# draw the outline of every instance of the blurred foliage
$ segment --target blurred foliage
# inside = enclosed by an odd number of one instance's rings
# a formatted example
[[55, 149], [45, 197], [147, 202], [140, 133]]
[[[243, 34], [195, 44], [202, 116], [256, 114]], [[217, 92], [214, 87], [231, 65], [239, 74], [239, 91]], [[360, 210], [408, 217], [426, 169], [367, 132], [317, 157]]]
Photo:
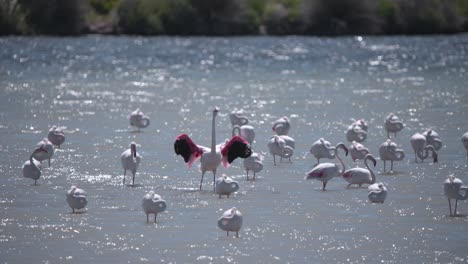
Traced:
[[292, 34], [322, 35], [365, 34], [418, 34], [462, 32], [468, 30], [468, 0], [0, 0], [0, 34], [38, 34], [71, 35], [93, 32], [151, 35], [238, 35], [261, 34], [281, 35]]

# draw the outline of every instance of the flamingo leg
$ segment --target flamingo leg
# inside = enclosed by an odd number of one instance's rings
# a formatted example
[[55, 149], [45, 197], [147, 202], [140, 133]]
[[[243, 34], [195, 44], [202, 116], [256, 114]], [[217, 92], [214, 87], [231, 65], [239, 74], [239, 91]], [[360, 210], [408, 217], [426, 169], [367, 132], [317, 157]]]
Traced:
[[384, 160], [384, 174], [386, 171], [386, 160]]
[[157, 213], [155, 213], [154, 216], [154, 223], [156, 223]]
[[248, 172], [250, 171], [246, 170], [247, 181], [249, 181], [249, 177]]
[[123, 184], [125, 184], [126, 170], [124, 170]]
[[454, 212], [454, 216], [458, 215], [457, 214], [457, 205], [458, 199], [456, 199]]
[[132, 180], [132, 187], [134, 187], [134, 181], [136, 172], [132, 172], [133, 175]]
[[274, 164], [276, 167], [276, 162], [275, 155], [273, 153]]
[[149, 214], [147, 212], [146, 217], [147, 215], [147, 223], [149, 223]]
[[317, 158], [317, 164], [320, 164], [319, 158]]
[[325, 189], [327, 182], [325, 181], [324, 180], [323, 185], [322, 191], [325, 191]]
[[256, 174], [254, 170], [254, 174], [253, 178], [254, 182], [256, 178]]
[[215, 191], [215, 184], [216, 174], [216, 170], [217, 169], [213, 170], [213, 191]]
[[200, 192], [202, 190], [202, 186], [203, 178], [205, 174], [205, 171], [202, 171], [202, 176], [199, 189], [200, 189]]
[[352, 183], [348, 184], [346, 188], [350, 188], [352, 184], [350, 184]]
[[73, 207], [72, 209], [72, 213], [74, 214], [75, 213], [75, 209]]
[[37, 183], [36, 184], [37, 180], [35, 178], [34, 182], [35, 180], [34, 184], [36, 187]]
[[236, 236], [238, 239], [239, 236], [238, 231], [236, 231]]
[[393, 160], [391, 160], [391, 170], [390, 170], [392, 173], [393, 169]]
[[225, 231], [227, 232], [227, 236], [229, 236], [229, 231]]
[[52, 160], [48, 159], [48, 164], [50, 168], [51, 162], [51, 161]]
[[452, 216], [451, 202], [450, 198], [448, 198], [449, 206], [450, 216]]
[[415, 163], [418, 163], [416, 150], [415, 152]]
[[289, 163], [292, 163], [291, 158], [289, 158]]

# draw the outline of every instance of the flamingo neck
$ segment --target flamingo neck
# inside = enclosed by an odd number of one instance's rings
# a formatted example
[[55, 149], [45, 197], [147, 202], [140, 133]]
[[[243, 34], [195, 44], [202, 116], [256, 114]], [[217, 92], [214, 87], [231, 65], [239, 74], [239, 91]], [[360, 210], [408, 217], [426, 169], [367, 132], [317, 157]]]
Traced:
[[216, 144], [215, 127], [215, 116], [216, 118], [215, 114], [213, 114], [212, 121], [212, 127], [211, 144], [211, 153], [215, 153], [216, 151]]
[[342, 170], [340, 172], [341, 175], [344, 174], [345, 170], [345, 165], [341, 158], [339, 157], [338, 152], [336, 147], [335, 150], [335, 155], [336, 157], [340, 162], [342, 166]]
[[240, 127], [237, 125], [236, 124], [233, 128], [232, 132], [232, 136], [233, 138], [236, 134], [236, 130], [237, 131], [239, 136], [240, 136]]
[[367, 160], [366, 158], [364, 162], [371, 175], [371, 180], [370, 184], [374, 184], [376, 181], [376, 177], [374, 173], [367, 163], [368, 159]]

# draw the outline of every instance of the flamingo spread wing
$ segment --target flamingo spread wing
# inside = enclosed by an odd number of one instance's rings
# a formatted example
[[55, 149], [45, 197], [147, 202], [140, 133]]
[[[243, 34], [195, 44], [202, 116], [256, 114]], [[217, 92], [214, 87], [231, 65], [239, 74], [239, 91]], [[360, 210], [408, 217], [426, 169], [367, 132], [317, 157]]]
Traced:
[[242, 138], [243, 137], [237, 136], [233, 136], [221, 149], [223, 167], [228, 167], [230, 163], [232, 163], [235, 159], [239, 157], [242, 158], [246, 158], [252, 155], [252, 151], [247, 141]]
[[189, 167], [202, 156], [203, 152], [203, 148], [202, 148], [198, 146], [191, 140], [189, 136], [185, 134], [180, 134], [176, 139], [174, 145], [174, 149], [176, 154], [182, 156]]

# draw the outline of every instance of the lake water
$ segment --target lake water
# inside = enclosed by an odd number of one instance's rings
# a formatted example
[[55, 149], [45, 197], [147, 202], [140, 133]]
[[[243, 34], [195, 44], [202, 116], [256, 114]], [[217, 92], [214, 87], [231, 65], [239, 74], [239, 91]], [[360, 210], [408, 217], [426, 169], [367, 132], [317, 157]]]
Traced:
[[[459, 138], [468, 130], [468, 35], [423, 37], [347, 37], [341, 38], [271, 37], [211, 38], [155, 38], [90, 36], [78, 38], [0, 38], [0, 218], [0, 262], [6, 263], [291, 263], [468, 263], [468, 203], [459, 201], [459, 217], [450, 217], [442, 184], [449, 174], [468, 182], [466, 153]], [[303, 178], [316, 162], [308, 152], [312, 143], [322, 136], [334, 144], [346, 141], [345, 130], [354, 119], [363, 118], [369, 123], [369, 135], [365, 144], [378, 158], [378, 146], [387, 139], [382, 122], [391, 111], [398, 115], [406, 125], [394, 141], [406, 151], [405, 161], [395, 163], [395, 174], [383, 173], [383, 164], [379, 159], [376, 169], [377, 181], [384, 182], [390, 192], [384, 205], [368, 203], [366, 187], [346, 189], [347, 182], [340, 178], [333, 178], [322, 193], [320, 181], [307, 181]], [[236, 160], [230, 168], [220, 168], [217, 174], [229, 176], [240, 182], [240, 190], [228, 198], [219, 199], [212, 191], [212, 173], [205, 175], [204, 191], [197, 191], [201, 175], [197, 164], [188, 170], [182, 158], [174, 154], [173, 141], [179, 133], [188, 133], [197, 144], [209, 146], [211, 135], [211, 111], [214, 105], [221, 108], [217, 120], [217, 143], [230, 137], [231, 132], [228, 113], [242, 108], [256, 130], [255, 151], [265, 153], [264, 168], [257, 176], [257, 180], [247, 182], [241, 160]], [[21, 169], [37, 142], [44, 138], [52, 124], [65, 127], [66, 141], [54, 155], [50, 169], [46, 164], [36, 187], [31, 179], [22, 178]], [[297, 141], [292, 164], [284, 162], [274, 166], [267, 147], [272, 123], [281, 116], [290, 117], [292, 127], [289, 134]], [[439, 163], [415, 164], [409, 137], [432, 127], [442, 138], [444, 145], [439, 154]], [[143, 158], [137, 174], [135, 188], [122, 185], [121, 153], [127, 149], [131, 141], [135, 141]], [[244, 223], [239, 238], [229, 237], [217, 227], [217, 220], [223, 212], [234, 206], [243, 213]], [[167, 201], [167, 211], [158, 215], [158, 224], [147, 224], [141, 205], [142, 197], [152, 189]], [[72, 214], [64, 195], [72, 184], [88, 192], [88, 204], [83, 214]], [[139, 134], [129, 127], [127, 117], [137, 107], [151, 118], [151, 125]], [[363, 165], [346, 157], [347, 168]]]

